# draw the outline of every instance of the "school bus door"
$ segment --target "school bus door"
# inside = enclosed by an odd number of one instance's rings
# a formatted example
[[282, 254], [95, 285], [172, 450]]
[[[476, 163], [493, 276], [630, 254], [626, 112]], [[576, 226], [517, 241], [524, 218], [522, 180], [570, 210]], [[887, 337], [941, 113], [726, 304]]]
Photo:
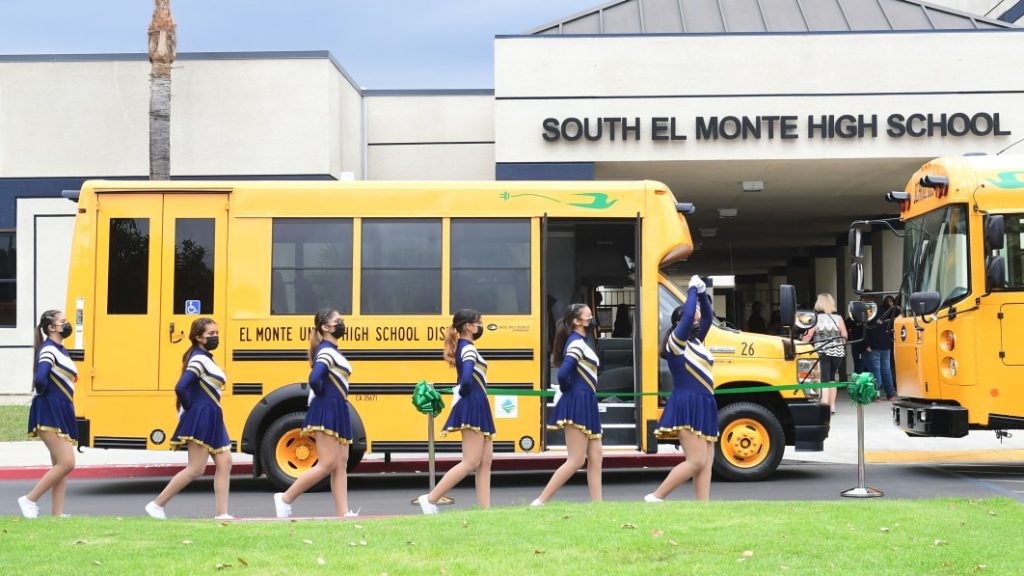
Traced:
[[198, 317], [210, 317], [218, 324], [222, 345], [211, 354], [219, 366], [225, 367], [225, 352], [228, 348], [225, 310], [227, 225], [228, 195], [217, 193], [195, 194], [165, 194], [163, 202], [162, 280], [161, 286], [159, 335], [160, 351], [159, 389], [173, 390], [181, 372], [183, 355], [188, 348], [190, 324]]

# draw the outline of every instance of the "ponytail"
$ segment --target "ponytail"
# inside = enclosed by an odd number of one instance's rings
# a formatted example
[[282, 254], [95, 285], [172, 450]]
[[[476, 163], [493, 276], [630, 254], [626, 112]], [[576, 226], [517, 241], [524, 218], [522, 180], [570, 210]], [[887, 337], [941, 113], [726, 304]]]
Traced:
[[311, 368], [315, 362], [316, 351], [323, 340], [323, 334], [320, 327], [327, 323], [330, 318], [336, 311], [329, 308], [322, 308], [314, 315], [314, 324], [310, 336], [310, 347], [308, 351], [308, 358]]
[[565, 344], [570, 334], [573, 330], [572, 325], [573, 320], [579, 318], [586, 304], [577, 303], [569, 306], [564, 313], [562, 318], [557, 321], [553, 344], [552, 345], [552, 365], [559, 368], [564, 360]]
[[672, 312], [670, 320], [670, 325], [664, 334], [661, 343], [659, 354], [660, 358], [668, 358], [668, 353], [667, 348], [669, 339], [681, 318], [684, 310], [684, 306], [678, 306]]
[[41, 315], [38, 323], [35, 329], [33, 351], [33, 355], [34, 361], [32, 367], [34, 376], [36, 364], [42, 344], [45, 339], [45, 335], [48, 329], [54, 323], [56, 316], [61, 312], [58, 310], [47, 310]]
[[450, 367], [454, 368], [456, 364], [455, 352], [456, 352], [458, 340], [463, 330], [468, 323], [478, 322], [480, 318], [480, 313], [474, 309], [465, 308], [458, 311], [453, 315], [452, 323], [447, 329], [444, 340], [443, 354], [444, 358]]

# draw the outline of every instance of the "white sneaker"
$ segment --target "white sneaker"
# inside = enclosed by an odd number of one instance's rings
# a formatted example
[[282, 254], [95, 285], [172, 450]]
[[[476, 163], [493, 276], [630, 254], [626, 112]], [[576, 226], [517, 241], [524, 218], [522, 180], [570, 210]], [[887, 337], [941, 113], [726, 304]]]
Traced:
[[36, 519], [39, 513], [39, 509], [38, 505], [27, 498], [27, 496], [20, 496], [17, 501], [23, 516], [28, 519]]
[[286, 518], [290, 517], [292, 513], [292, 509], [291, 505], [283, 501], [284, 493], [274, 493], [274, 500], [275, 510], [277, 518]]
[[236, 518], [235, 517], [227, 513], [223, 513], [225, 514], [221, 514], [214, 517], [215, 520], [233, 520]]
[[154, 501], [150, 501], [145, 507], [145, 510], [150, 517], [161, 520], [166, 520], [164, 508], [158, 505]]
[[545, 503], [538, 498], [537, 498], [530, 503], [530, 507], [541, 507], [545, 505]]
[[662, 499], [657, 497], [652, 493], [651, 493], [644, 496], [643, 501], [649, 503], [662, 503], [665, 501]]
[[428, 515], [438, 514], [439, 510], [437, 505], [429, 502], [427, 493], [423, 495], [419, 496], [417, 500], [422, 510], [423, 514]]
[[344, 514], [343, 517], [358, 517], [359, 515], [359, 510], [355, 511], [350, 510]]

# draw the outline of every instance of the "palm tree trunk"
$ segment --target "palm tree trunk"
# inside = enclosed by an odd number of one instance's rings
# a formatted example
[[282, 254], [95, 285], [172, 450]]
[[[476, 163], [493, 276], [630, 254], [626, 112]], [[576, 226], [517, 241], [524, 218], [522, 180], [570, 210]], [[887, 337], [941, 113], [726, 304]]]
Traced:
[[150, 180], [170, 180], [170, 118], [171, 96], [171, 69], [176, 53], [176, 27], [170, 9], [170, 0], [155, 0], [155, 9], [148, 31], [151, 68], [149, 140]]

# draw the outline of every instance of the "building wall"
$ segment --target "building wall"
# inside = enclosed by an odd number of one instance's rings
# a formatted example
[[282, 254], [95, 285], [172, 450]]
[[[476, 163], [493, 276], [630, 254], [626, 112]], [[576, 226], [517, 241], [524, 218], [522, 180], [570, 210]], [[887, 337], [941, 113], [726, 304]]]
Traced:
[[[538, 36], [497, 38], [495, 50], [495, 111], [496, 161], [500, 163], [528, 162], [635, 161], [770, 159], [895, 158], [932, 157], [980, 150], [994, 152], [1024, 135], [1024, 79], [999, 72], [1024, 68], [1023, 31], [989, 31], [822, 34], [587, 37]], [[891, 137], [887, 132], [890, 115], [960, 113], [1000, 114], [1002, 136]], [[794, 116], [795, 138], [775, 138], [697, 139], [696, 118], [777, 116]], [[545, 119], [639, 118], [640, 139], [611, 138], [608, 129], [599, 140], [545, 141]], [[809, 133], [809, 120], [846, 114], [877, 118], [877, 129], [852, 138], [822, 138], [822, 132]], [[676, 118], [682, 140], [656, 140], [651, 137], [653, 117]]]
[[366, 96], [367, 119], [368, 178], [374, 180], [494, 180], [494, 99], [489, 92], [442, 92], [435, 94], [428, 92], [392, 93]]

